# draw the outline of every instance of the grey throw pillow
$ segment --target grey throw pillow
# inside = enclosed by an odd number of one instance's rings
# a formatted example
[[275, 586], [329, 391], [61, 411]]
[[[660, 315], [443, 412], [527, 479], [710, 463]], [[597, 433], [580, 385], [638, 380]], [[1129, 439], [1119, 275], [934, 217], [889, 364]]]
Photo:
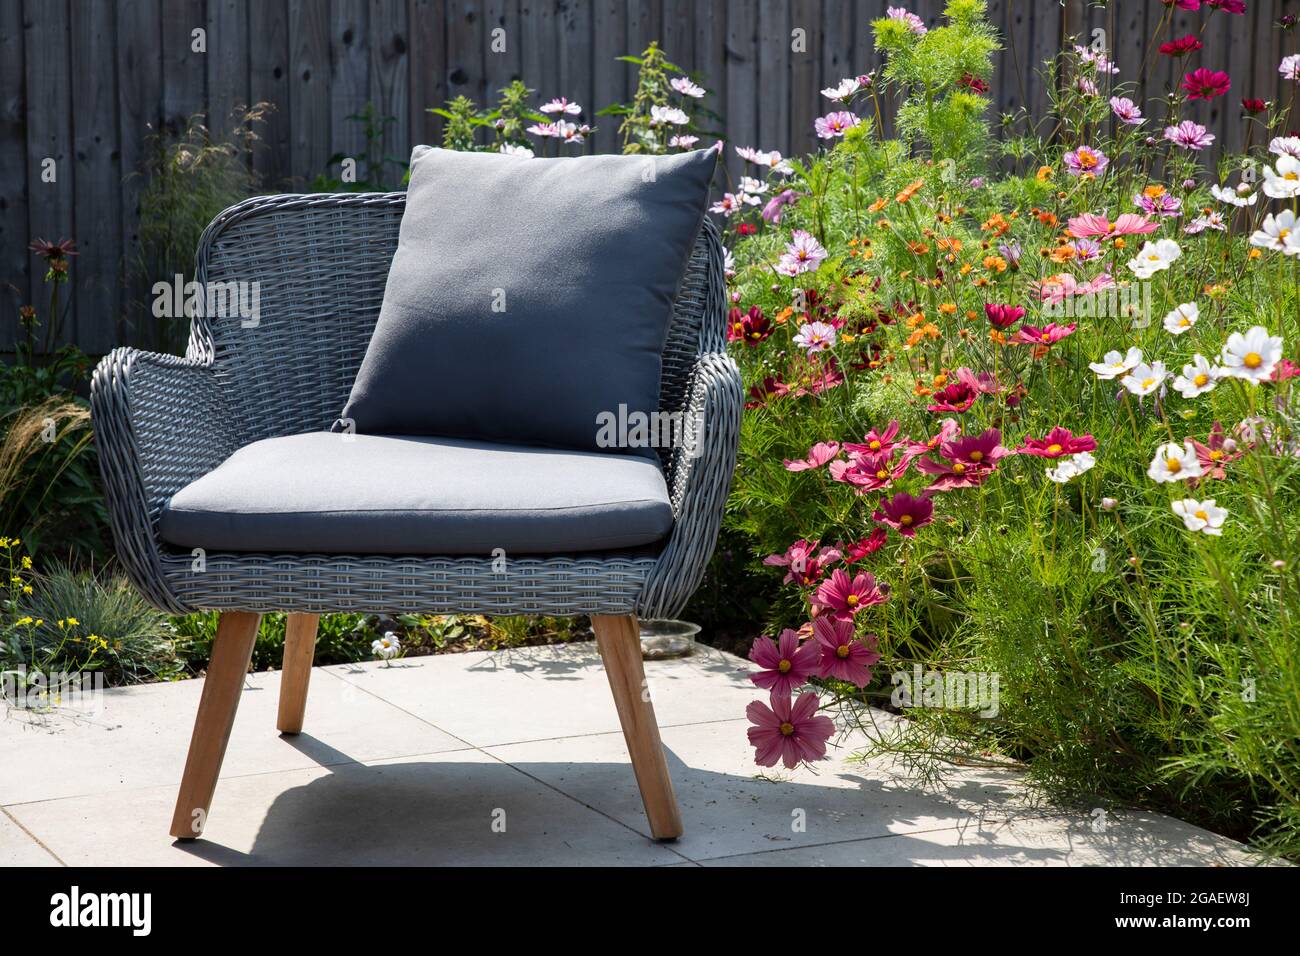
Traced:
[[421, 146], [414, 149], [406, 206], [377, 324], [341, 419], [361, 433], [445, 436], [596, 450], [599, 414], [657, 410], [662, 351], [675, 297], [703, 217], [716, 158], [713, 149], [661, 156], [590, 156], [550, 159], [452, 151]]

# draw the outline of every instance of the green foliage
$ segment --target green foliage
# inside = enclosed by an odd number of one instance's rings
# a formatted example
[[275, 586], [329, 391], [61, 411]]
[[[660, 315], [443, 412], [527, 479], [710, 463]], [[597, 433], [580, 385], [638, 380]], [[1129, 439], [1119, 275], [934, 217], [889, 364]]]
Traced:
[[443, 148], [461, 151], [478, 151], [501, 152], [504, 147], [533, 149], [526, 134], [527, 124], [547, 122], [547, 117], [531, 108], [528, 102], [535, 92], [521, 81], [515, 80], [499, 91], [498, 105], [492, 110], [480, 111], [474, 100], [463, 95], [455, 98], [441, 108], [432, 108], [430, 112], [444, 119]]
[[[259, 181], [252, 169], [251, 156], [260, 139], [258, 130], [274, 106], [265, 102], [232, 112], [228, 138], [214, 138], [200, 114], [192, 115], [178, 134], [154, 133], [146, 139], [142, 175], [145, 181], [140, 196], [139, 251], [127, 265], [130, 276], [149, 285], [159, 281], [170, 282], [175, 274], [190, 275], [200, 236], [211, 220], [222, 210], [258, 192]], [[185, 316], [155, 317], [147, 302], [137, 303], [139, 311], [131, 319], [150, 331], [155, 349], [165, 352], [177, 352], [189, 330]]]
[[[322, 615], [319, 621], [314, 661], [318, 665], [353, 663], [371, 658], [370, 643], [376, 636], [368, 626], [365, 616], [357, 614]], [[210, 657], [219, 615], [215, 612], [205, 612], [171, 619], [176, 632], [176, 647], [179, 660], [190, 673], [197, 673], [206, 667]], [[262, 620], [253, 652], [252, 665], [254, 670], [279, 669], [283, 660], [286, 619], [285, 614], [265, 614]]]
[[[671, 84], [674, 79], [694, 81], [696, 77], [669, 61], [657, 42], [652, 42], [641, 56], [624, 56], [617, 59], [637, 66], [637, 82], [632, 102], [624, 104], [614, 104], [599, 111], [598, 115], [622, 116], [619, 129], [623, 154], [664, 154], [676, 148], [669, 143], [674, 136], [699, 136], [702, 132], [699, 123], [702, 116], [717, 117], [701, 105], [701, 99], [678, 92]], [[657, 118], [655, 112], [676, 108], [685, 114], [686, 122], [678, 123]]]
[[329, 158], [327, 165], [330, 170], [339, 168], [339, 175], [334, 177], [321, 172], [311, 183], [310, 192], [383, 192], [393, 188], [389, 171], [390, 166], [405, 171], [407, 160], [384, 156], [384, 140], [387, 128], [397, 121], [394, 116], [380, 114], [371, 102], [367, 102], [362, 110], [345, 118], [349, 121], [360, 124], [365, 147], [360, 157], [337, 153]]

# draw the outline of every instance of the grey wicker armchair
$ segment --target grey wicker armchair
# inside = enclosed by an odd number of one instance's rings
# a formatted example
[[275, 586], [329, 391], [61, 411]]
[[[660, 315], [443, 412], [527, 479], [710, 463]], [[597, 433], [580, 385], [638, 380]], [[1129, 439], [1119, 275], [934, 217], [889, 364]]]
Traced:
[[490, 556], [242, 553], [176, 548], [159, 535], [160, 515], [173, 495], [255, 440], [328, 430], [347, 399], [379, 312], [405, 202], [405, 193], [271, 196], [251, 199], [222, 212], [206, 229], [197, 254], [199, 283], [260, 282], [260, 321], [252, 328], [237, 319], [196, 314], [185, 358], [118, 348], [100, 362], [91, 386], [94, 424], [118, 556], [134, 585], [158, 608], [178, 615], [206, 608], [222, 612], [171, 829], [174, 837], [189, 840], [202, 834], [262, 611], [289, 612], [278, 726], [285, 734], [301, 731], [319, 614], [331, 612], [401, 612], [590, 615], [655, 838], [674, 839], [682, 828], [651, 703], [644, 700], [637, 617], [670, 617], [679, 612], [698, 585], [717, 536], [736, 453], [742, 404], [740, 373], [725, 352], [723, 250], [710, 222], [701, 231], [678, 296], [663, 357], [661, 409], [681, 412], [703, 428], [691, 455], [683, 448], [659, 452], [675, 520], [668, 538], [649, 550], [518, 556], [501, 565]]

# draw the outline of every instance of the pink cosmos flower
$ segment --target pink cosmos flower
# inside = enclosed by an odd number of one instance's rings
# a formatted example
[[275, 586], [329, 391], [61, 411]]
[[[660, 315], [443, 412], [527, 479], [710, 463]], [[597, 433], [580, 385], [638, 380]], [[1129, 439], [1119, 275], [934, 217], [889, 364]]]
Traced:
[[569, 101], [563, 97], [550, 100], [539, 108], [541, 112], [551, 114], [557, 113], [564, 115], [578, 115], [583, 111], [579, 104]]
[[976, 372], [964, 366], [956, 369], [954, 373], [958, 382], [974, 390], [980, 394], [997, 394], [1003, 391], [1004, 387], [993, 373], [985, 371]]
[[926, 495], [934, 493], [978, 486], [995, 471], [997, 462], [1013, 452], [1000, 445], [1001, 433], [997, 428], [991, 428], [977, 436], [968, 436], [945, 442], [939, 449], [940, 456], [946, 461], [938, 461], [928, 458], [918, 459], [917, 466], [921, 472], [935, 476], [933, 481], [925, 490]]
[[748, 658], [760, 667], [759, 671], [749, 675], [753, 683], [759, 687], [783, 695], [788, 695], [796, 688], [806, 683], [808, 678], [818, 673], [820, 664], [820, 649], [811, 642], [800, 645], [799, 633], [792, 629], [784, 629], [775, 641], [766, 636], [756, 637]]
[[792, 189], [785, 189], [771, 198], [766, 204], [761, 212], [761, 216], [765, 221], [775, 224], [780, 222], [785, 207], [795, 203], [803, 196]]
[[871, 454], [889, 455], [899, 443], [896, 439], [901, 424], [896, 420], [891, 420], [883, 432], [873, 428], [864, 436], [863, 443], [845, 443], [843, 447], [846, 453], [852, 456]]
[[887, 7], [886, 16], [891, 19], [903, 22], [911, 32], [920, 35], [927, 33], [927, 29], [920, 17], [908, 11], [903, 7]]
[[1023, 454], [1050, 459], [1065, 457], [1078, 453], [1094, 451], [1097, 446], [1095, 439], [1089, 434], [1076, 436], [1068, 429], [1056, 426], [1042, 439], [1027, 437], [1016, 451]]
[[861, 640], [855, 639], [853, 622], [821, 617], [813, 622], [814, 641], [821, 653], [818, 676], [846, 681], [860, 688], [870, 683], [872, 677], [871, 666], [880, 660], [881, 655], [877, 652], [877, 639], [875, 635], [867, 635]]
[[967, 383], [959, 381], [951, 383], [933, 395], [933, 401], [926, 407], [929, 411], [937, 413], [946, 412], [962, 413], [968, 410], [974, 403], [979, 394], [977, 390]]
[[1177, 216], [1182, 214], [1182, 200], [1166, 192], [1162, 192], [1158, 195], [1150, 195], [1146, 193], [1141, 193], [1134, 196], [1134, 203], [1148, 215], [1171, 216]]
[[834, 724], [829, 717], [815, 714], [819, 702], [816, 695], [810, 691], [802, 694], [792, 704], [788, 695], [772, 694], [770, 707], [759, 701], [753, 701], [746, 707], [746, 716], [753, 725], [747, 732], [749, 743], [756, 748], [755, 762], [760, 766], [775, 766], [779, 759], [787, 769], [794, 769], [801, 762], [825, 758], [826, 742], [834, 732]]
[[930, 523], [933, 519], [933, 501], [927, 497], [915, 497], [905, 492], [899, 492], [892, 497], [881, 502], [880, 508], [873, 513], [873, 520], [893, 528], [905, 537], [914, 537], [916, 530]]
[[803, 230], [793, 230], [792, 240], [787, 246], [776, 269], [779, 273], [791, 276], [810, 271], [815, 271], [823, 260], [827, 258], [828, 252], [811, 234]]
[[842, 552], [844, 563], [852, 564], [878, 551], [885, 544], [887, 537], [887, 531], [881, 527], [877, 527], [868, 535], [848, 544], [837, 543], [836, 548]]
[[853, 484], [859, 495], [872, 491], [883, 489], [906, 473], [912, 460], [906, 455], [897, 463], [892, 463], [890, 453], [870, 453], [856, 455], [849, 462], [839, 461], [832, 462], [828, 470], [832, 480]]
[[828, 547], [818, 551], [819, 542], [800, 539], [792, 544], [784, 554], [775, 554], [765, 557], [762, 563], [767, 566], [787, 567], [788, 571], [782, 583], [799, 585], [807, 587], [815, 584], [823, 574], [825, 565], [832, 563], [842, 557], [837, 549]]
[[1209, 133], [1207, 128], [1188, 119], [1178, 124], [1165, 127], [1164, 138], [1185, 149], [1198, 151], [1207, 147], [1215, 140], [1214, 134]]
[[843, 136], [848, 129], [859, 125], [861, 119], [853, 113], [848, 111], [835, 111], [815, 120], [814, 126], [818, 138], [828, 139]]
[[1125, 97], [1111, 97], [1109, 102], [1115, 116], [1125, 123], [1131, 125], [1139, 125], [1145, 121], [1141, 110], [1131, 99]]
[[809, 355], [828, 350], [834, 346], [836, 339], [836, 331], [833, 325], [818, 321], [801, 325], [799, 332], [793, 337], [792, 341], [806, 350]]
[[1054, 323], [1049, 323], [1043, 327], [1038, 327], [1025, 325], [1020, 328], [1014, 337], [1014, 341], [1026, 344], [1049, 346], [1072, 334], [1076, 330], [1077, 324], [1071, 323], [1065, 327]]
[[784, 460], [783, 464], [787, 471], [798, 472], [820, 468], [839, 454], [841, 445], [835, 441], [815, 443], [809, 450], [807, 457], [803, 460]]
[[841, 619], [850, 619], [863, 608], [882, 603], [888, 599], [885, 591], [878, 587], [874, 575], [868, 572], [861, 572], [852, 578], [842, 569], [838, 568], [817, 589], [813, 602], [820, 608], [830, 611], [832, 616]]
[[1006, 329], [1022, 318], [1026, 312], [1025, 308], [1018, 305], [986, 303], [984, 309], [989, 323], [999, 329]]
[[1213, 9], [1217, 9], [1229, 14], [1238, 15], [1244, 15], [1246, 11], [1246, 5], [1244, 0], [1203, 0], [1206, 6]]
[[1117, 236], [1151, 233], [1160, 227], [1158, 223], [1148, 221], [1146, 217], [1130, 213], [1121, 214], [1113, 223], [1103, 214], [1088, 214], [1071, 218], [1068, 222], [1069, 231], [1074, 236], [1080, 238], [1099, 236], [1107, 239]]
[[1040, 282], [1031, 283], [1031, 289], [1036, 292], [1044, 303], [1055, 305], [1061, 303], [1067, 298], [1083, 295], [1088, 295], [1114, 287], [1115, 281], [1108, 273], [1104, 273], [1085, 283], [1081, 283], [1070, 273], [1060, 273], [1046, 278]]
[[1088, 146], [1080, 146], [1076, 150], [1066, 153], [1063, 160], [1069, 174], [1073, 176], [1091, 175], [1096, 176], [1104, 172], [1109, 163], [1109, 159], [1101, 151]]
[[1206, 479], [1225, 480], [1227, 476], [1224, 466], [1240, 458], [1244, 454], [1231, 439], [1228, 439], [1221, 423], [1215, 420], [1205, 443], [1194, 438], [1190, 439], [1202, 469], [1201, 479], [1193, 479], [1194, 483]]
[[941, 421], [939, 430], [935, 435], [923, 442], [911, 442], [907, 447], [907, 451], [910, 456], [924, 455], [937, 449], [945, 443], [957, 437], [960, 433], [960, 426], [957, 420], [952, 418], [948, 418]]

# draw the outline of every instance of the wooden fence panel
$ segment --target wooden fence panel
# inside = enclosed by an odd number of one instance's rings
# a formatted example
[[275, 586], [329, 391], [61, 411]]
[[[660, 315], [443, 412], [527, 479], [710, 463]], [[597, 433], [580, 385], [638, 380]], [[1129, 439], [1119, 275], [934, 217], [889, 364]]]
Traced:
[[[235, 104], [272, 102], [252, 163], [268, 191], [305, 188], [337, 153], [361, 158], [366, 145], [362, 124], [349, 119], [371, 104], [379, 117], [393, 117], [383, 132], [382, 154], [404, 162], [413, 143], [441, 141], [442, 121], [427, 110], [461, 93], [490, 106], [503, 86], [519, 77], [537, 92], [536, 101], [564, 96], [583, 104], [585, 120], [599, 126], [587, 152], [618, 149], [617, 118], [594, 118], [596, 110], [631, 97], [636, 69], [615, 59], [658, 40], [672, 61], [696, 73], [709, 92], [704, 104], [725, 118], [707, 125], [728, 137], [724, 156], [732, 184], [743, 168], [733, 147], [749, 146], [790, 155], [818, 148], [812, 121], [834, 107], [819, 90], [880, 66], [868, 25], [887, 5], [879, 0], [232, 0], [0, 0], [0, 250], [0, 350], [12, 348], [19, 304], [44, 304], [43, 270], [26, 248], [32, 238], [75, 238], [82, 251], [72, 264], [77, 293], [64, 337], [93, 352], [143, 336], [134, 326], [149, 278], [126, 279], [126, 265], [138, 254], [140, 175], [149, 130], [175, 130], [196, 113], [220, 136]], [[1038, 71], [1071, 35], [1090, 39], [1101, 28], [1123, 82], [1132, 80], [1145, 60], [1157, 59], [1155, 86], [1175, 85], [1185, 70], [1205, 64], [1228, 70], [1234, 83], [1231, 95], [1184, 110], [1210, 128], [1220, 148], [1237, 151], [1259, 128], [1241, 120], [1241, 97], [1290, 102], [1295, 88], [1277, 75], [1277, 63], [1297, 42], [1274, 27], [1282, 0], [1249, 3], [1247, 16], [1167, 9], [1159, 0], [1095, 6], [1087, 0], [989, 0], [989, 16], [1004, 38], [990, 95], [990, 117], [1027, 108], [1041, 122], [1049, 99]], [[1159, 26], [1159, 42], [1188, 34], [1200, 36], [1208, 51], [1184, 60], [1158, 56], [1150, 39]], [[898, 0], [933, 26], [940, 22], [945, 0]], [[1137, 92], [1157, 133], [1166, 115], [1154, 88]], [[503, 29], [504, 49], [493, 49], [494, 29]], [[389, 166], [386, 181], [395, 186], [401, 174]], [[893, 131], [885, 103], [886, 135]]]

